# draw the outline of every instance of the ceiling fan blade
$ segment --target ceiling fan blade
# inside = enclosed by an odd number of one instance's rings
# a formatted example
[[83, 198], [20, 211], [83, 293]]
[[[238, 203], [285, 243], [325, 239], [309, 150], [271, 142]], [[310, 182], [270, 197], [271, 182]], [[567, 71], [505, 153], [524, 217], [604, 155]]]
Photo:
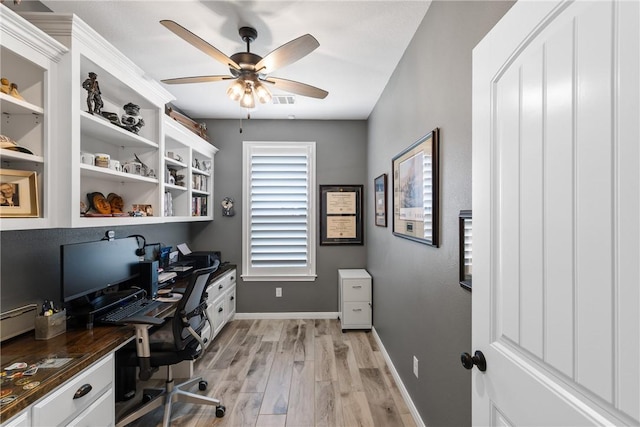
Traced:
[[263, 74], [268, 74], [278, 69], [296, 61], [302, 58], [310, 53], [318, 47], [319, 43], [313, 36], [306, 34], [291, 41], [279, 47], [268, 54], [255, 65], [255, 70]]
[[210, 76], [199, 76], [187, 77], [175, 78], [160, 80], [166, 84], [176, 84], [197, 83], [212, 82], [235, 79], [235, 77], [228, 75], [214, 75]]
[[309, 97], [323, 99], [328, 95], [328, 92], [313, 86], [298, 82], [274, 77], [269, 77], [261, 81], [275, 85], [276, 88], [285, 91]]
[[175, 22], [170, 20], [161, 20], [160, 23], [168, 29], [192, 45], [218, 61], [233, 69], [240, 70], [240, 66], [234, 61], [215, 47]]

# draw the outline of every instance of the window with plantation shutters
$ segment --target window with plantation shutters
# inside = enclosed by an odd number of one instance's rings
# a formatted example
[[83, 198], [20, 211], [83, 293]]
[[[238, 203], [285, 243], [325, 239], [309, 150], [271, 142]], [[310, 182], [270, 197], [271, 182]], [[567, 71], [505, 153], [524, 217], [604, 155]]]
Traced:
[[302, 281], [315, 280], [315, 142], [251, 142], [245, 141], [243, 148], [243, 280], [277, 280]]

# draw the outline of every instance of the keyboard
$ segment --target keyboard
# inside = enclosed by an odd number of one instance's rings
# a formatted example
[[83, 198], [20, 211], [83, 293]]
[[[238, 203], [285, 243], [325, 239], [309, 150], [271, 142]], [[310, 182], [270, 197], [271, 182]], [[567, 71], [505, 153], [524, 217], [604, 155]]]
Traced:
[[100, 323], [112, 324], [123, 323], [123, 320], [131, 317], [144, 315], [159, 307], [163, 303], [159, 301], [155, 301], [147, 299], [138, 299], [132, 301], [109, 312], [102, 316], [98, 319]]

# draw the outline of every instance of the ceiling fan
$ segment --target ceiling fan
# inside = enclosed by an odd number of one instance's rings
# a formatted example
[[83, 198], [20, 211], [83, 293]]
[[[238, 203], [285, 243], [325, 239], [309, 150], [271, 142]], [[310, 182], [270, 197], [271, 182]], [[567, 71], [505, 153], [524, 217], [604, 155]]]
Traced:
[[250, 109], [255, 107], [255, 95], [261, 103], [271, 102], [272, 96], [267, 85], [283, 91], [309, 97], [323, 99], [327, 96], [329, 92], [310, 85], [290, 80], [268, 76], [274, 71], [298, 60], [309, 54], [319, 46], [318, 42], [313, 36], [306, 34], [290, 41], [267, 54], [264, 58], [250, 51], [250, 45], [258, 36], [257, 30], [251, 27], [241, 27], [238, 34], [246, 44], [246, 52], [238, 52], [229, 57], [207, 42], [172, 20], [160, 20], [162, 25], [195, 47], [228, 67], [231, 75], [219, 75], [184, 77], [161, 80], [165, 84], [177, 84], [211, 82], [230, 80], [234, 80], [227, 90], [227, 94], [233, 101], [239, 101], [242, 107]]

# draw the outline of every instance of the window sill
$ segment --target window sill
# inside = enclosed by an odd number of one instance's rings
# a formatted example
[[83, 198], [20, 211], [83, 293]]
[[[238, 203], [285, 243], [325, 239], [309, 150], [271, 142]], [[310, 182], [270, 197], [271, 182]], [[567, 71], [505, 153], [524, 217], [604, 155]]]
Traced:
[[268, 275], [244, 275], [243, 273], [242, 277], [243, 281], [248, 282], [262, 281], [263, 282], [302, 282], [315, 281], [317, 277], [316, 275]]

